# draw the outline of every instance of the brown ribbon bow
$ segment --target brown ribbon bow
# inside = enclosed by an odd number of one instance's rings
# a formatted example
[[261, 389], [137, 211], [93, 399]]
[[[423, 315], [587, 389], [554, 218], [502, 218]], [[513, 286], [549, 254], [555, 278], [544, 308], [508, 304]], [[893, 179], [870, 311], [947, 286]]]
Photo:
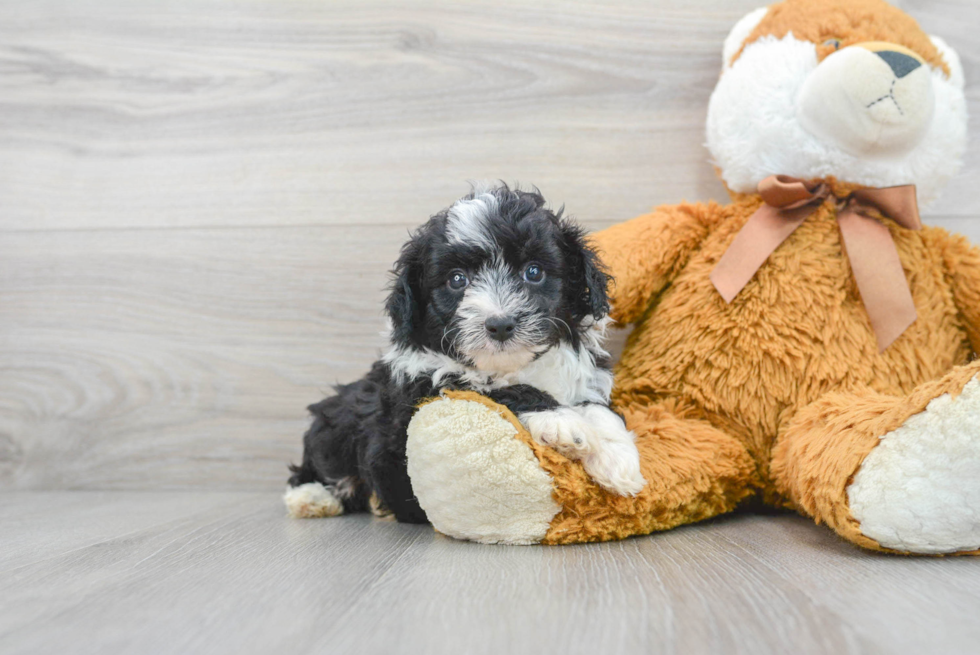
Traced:
[[[879, 352], [883, 351], [916, 320], [916, 310], [895, 245], [887, 227], [878, 220], [879, 216], [890, 218], [903, 227], [914, 230], [921, 229], [914, 184], [884, 188], [861, 188], [838, 200], [838, 224], [860, 293], [878, 342]], [[750, 217], [711, 273], [710, 279], [727, 303], [731, 302], [776, 248], [832, 194], [827, 183], [810, 182], [787, 176], [778, 175], [768, 177], [759, 183], [758, 190], [765, 203]]]

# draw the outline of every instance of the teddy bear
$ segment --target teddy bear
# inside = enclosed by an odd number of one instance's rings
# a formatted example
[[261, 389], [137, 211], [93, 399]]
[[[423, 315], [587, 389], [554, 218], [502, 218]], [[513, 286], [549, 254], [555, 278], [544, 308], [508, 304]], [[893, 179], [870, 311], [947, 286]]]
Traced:
[[413, 490], [436, 530], [452, 537], [488, 543], [559, 544], [617, 539], [664, 530], [733, 511], [749, 501], [796, 510], [862, 548], [895, 553], [980, 553], [980, 360], [980, 252], [963, 237], [919, 224], [917, 206], [933, 200], [958, 167], [966, 142], [964, 74], [956, 53], [941, 39], [927, 35], [910, 16], [880, 0], [787, 0], [752, 12], [735, 25], [724, 43], [722, 73], [710, 100], [706, 143], [731, 199], [726, 205], [712, 202], [664, 206], [591, 236], [613, 277], [611, 317], [621, 326], [634, 325], [616, 369], [613, 404], [635, 436], [646, 486], [634, 496], [616, 495], [592, 482], [580, 464], [535, 441], [508, 410], [473, 392], [448, 393], [421, 406], [410, 424], [407, 455]]

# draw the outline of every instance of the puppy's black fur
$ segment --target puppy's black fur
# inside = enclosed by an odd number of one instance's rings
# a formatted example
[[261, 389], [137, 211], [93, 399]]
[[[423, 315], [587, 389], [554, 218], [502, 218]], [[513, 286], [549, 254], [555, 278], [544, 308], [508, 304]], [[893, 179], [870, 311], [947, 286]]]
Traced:
[[[490, 191], [496, 200], [481, 224], [481, 234], [493, 247], [463, 241], [453, 236], [451, 208], [438, 213], [411, 235], [393, 269], [394, 278], [385, 308], [391, 322], [391, 347], [408, 356], [418, 352], [439, 353], [458, 363], [468, 373], [433, 376], [432, 370], [409, 377], [395, 371], [390, 361], [377, 361], [362, 380], [335, 388], [337, 394], [309, 407], [314, 419], [304, 438], [303, 464], [292, 468], [291, 487], [317, 481], [325, 486], [342, 502], [346, 512], [366, 511], [374, 495], [375, 505], [393, 513], [398, 521], [420, 523], [428, 519], [415, 498], [406, 469], [406, 428], [419, 402], [448, 388], [461, 389], [475, 388], [517, 413], [553, 409], [560, 404], [548, 393], [524, 384], [493, 388], [491, 372], [476, 370], [471, 350], [459, 344], [466, 327], [457, 311], [465, 295], [446, 282], [459, 271], [471, 276], [491, 262], [503, 262], [517, 277], [532, 262], [545, 272], [544, 280], [531, 284], [526, 278], [508, 280], [506, 284], [521, 285], [522, 303], [514, 311], [519, 331], [522, 323], [533, 326], [523, 343], [539, 355], [562, 342], [581, 350], [583, 330], [608, 313], [607, 277], [595, 252], [587, 246], [582, 229], [548, 209], [540, 193], [513, 190], [502, 184]], [[486, 386], [471, 381], [485, 376]], [[609, 368], [607, 360], [597, 364]]]

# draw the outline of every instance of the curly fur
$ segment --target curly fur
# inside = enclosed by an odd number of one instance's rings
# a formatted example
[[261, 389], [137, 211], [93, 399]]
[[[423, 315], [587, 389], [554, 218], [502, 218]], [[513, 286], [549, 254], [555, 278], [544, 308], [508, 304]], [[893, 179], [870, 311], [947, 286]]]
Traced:
[[[426, 515], [416, 500], [406, 469], [406, 427], [420, 402], [447, 389], [478, 389], [518, 413], [554, 411], [561, 405], [592, 403], [608, 404], [612, 383], [608, 354], [602, 347], [602, 333], [608, 321], [607, 277], [596, 254], [586, 244], [583, 231], [559, 212], [549, 210], [540, 194], [499, 185], [474, 190], [416, 230], [400, 252], [385, 308], [390, 322], [390, 346], [362, 380], [337, 387], [335, 395], [309, 407], [314, 421], [305, 436], [302, 464], [293, 468], [285, 501], [296, 516], [326, 515], [369, 510], [373, 495], [375, 511], [391, 511], [400, 522], [426, 522]], [[500, 316], [513, 318], [512, 334], [504, 340], [493, 337], [487, 321]], [[527, 278], [532, 263], [544, 272], [541, 281]], [[450, 282], [461, 274], [467, 285], [455, 289]]]

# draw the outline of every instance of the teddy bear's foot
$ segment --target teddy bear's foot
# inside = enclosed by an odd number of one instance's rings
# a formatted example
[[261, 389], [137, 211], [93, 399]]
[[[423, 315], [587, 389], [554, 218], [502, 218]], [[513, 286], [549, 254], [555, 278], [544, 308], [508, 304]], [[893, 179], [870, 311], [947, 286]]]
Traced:
[[525, 544], [540, 543], [560, 508], [553, 498], [552, 478], [542, 469], [528, 444], [516, 437], [520, 426], [512, 414], [507, 418], [495, 409], [492, 402], [447, 397], [438, 399], [421, 407], [409, 425], [407, 448], [408, 468], [414, 493], [435, 529], [452, 537], [487, 543]]
[[[729, 511], [757, 487], [755, 463], [738, 440], [702, 421], [677, 417], [658, 405], [624, 408], [627, 424], [636, 438], [642, 479], [649, 480], [635, 496], [615, 493], [599, 485], [579, 461], [569, 459], [551, 447], [539, 444], [509, 410], [474, 392], [446, 392], [446, 397], [423, 405], [408, 427], [408, 466], [415, 495], [436, 529], [453, 537], [492, 543], [532, 543], [555, 544], [610, 540], [667, 529]], [[619, 419], [605, 410], [621, 426]]]
[[799, 411], [787, 425], [774, 449], [771, 469], [780, 491], [818, 522], [825, 522], [843, 537], [866, 548], [907, 553], [935, 554], [980, 552], [980, 361], [956, 368], [942, 378], [922, 384], [906, 397], [884, 395], [869, 389], [829, 393]]
[[974, 377], [955, 398], [946, 393], [932, 400], [924, 411], [909, 418], [904, 424], [882, 436], [879, 444], [868, 454], [847, 490], [851, 513], [860, 524], [862, 533], [889, 549], [919, 553], [936, 554], [980, 549], [980, 379]]

